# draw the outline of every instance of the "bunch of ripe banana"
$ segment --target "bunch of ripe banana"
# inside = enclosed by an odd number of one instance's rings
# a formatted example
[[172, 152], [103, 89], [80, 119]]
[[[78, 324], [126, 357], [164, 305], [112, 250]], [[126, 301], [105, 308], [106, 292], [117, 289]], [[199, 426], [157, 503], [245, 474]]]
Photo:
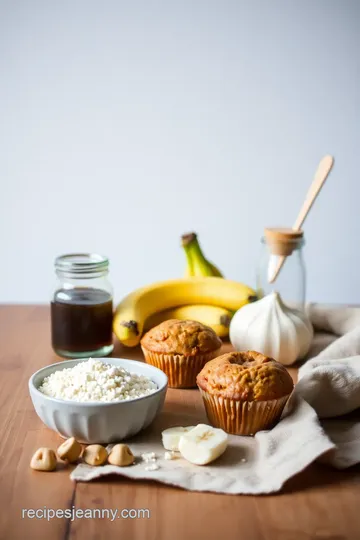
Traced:
[[230, 322], [234, 312], [244, 305], [257, 299], [255, 291], [244, 284], [224, 279], [219, 269], [205, 258], [202, 251], [195, 233], [182, 236], [182, 246], [185, 252], [187, 263], [185, 278], [160, 282], [134, 291], [124, 298], [117, 307], [114, 317], [114, 332], [122, 344], [131, 347], [135, 346], [139, 343], [143, 331], [147, 330], [168, 319], [195, 320], [213, 328], [219, 337], [224, 337], [228, 335]]

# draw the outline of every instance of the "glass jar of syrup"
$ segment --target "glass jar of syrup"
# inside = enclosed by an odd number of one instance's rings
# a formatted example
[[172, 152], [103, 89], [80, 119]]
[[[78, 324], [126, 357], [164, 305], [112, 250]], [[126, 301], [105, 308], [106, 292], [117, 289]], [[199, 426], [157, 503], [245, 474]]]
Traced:
[[51, 301], [51, 324], [52, 346], [55, 352], [60, 356], [68, 358], [99, 357], [109, 355], [113, 349], [112, 327], [113, 313], [113, 290], [108, 278], [109, 260], [101, 255], [81, 253], [60, 256], [55, 261], [55, 269], [58, 280]]

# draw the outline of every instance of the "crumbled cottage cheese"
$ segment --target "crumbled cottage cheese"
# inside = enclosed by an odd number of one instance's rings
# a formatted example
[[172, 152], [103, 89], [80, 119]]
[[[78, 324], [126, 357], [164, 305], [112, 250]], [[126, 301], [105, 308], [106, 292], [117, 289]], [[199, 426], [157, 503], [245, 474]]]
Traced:
[[80, 362], [74, 367], [56, 371], [44, 379], [38, 390], [48, 396], [60, 399], [82, 402], [91, 402], [95, 401], [106, 402], [130, 400], [148, 395], [157, 390], [157, 386], [148, 377], [131, 373], [123, 368], [111, 364], [107, 364], [99, 360], [89, 359], [90, 360]]
[[158, 464], [154, 463], [151, 464], [146, 466], [145, 469], [147, 471], [154, 471], [159, 469], [160, 468]]
[[157, 457], [155, 453], [156, 452], [147, 452], [149, 453], [145, 453], [141, 454], [141, 457], [144, 462], [149, 462], [156, 461]]

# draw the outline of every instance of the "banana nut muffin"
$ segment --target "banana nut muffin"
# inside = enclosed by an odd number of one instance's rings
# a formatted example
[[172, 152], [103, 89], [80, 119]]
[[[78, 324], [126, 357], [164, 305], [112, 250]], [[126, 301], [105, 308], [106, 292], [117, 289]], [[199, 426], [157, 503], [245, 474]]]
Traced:
[[272, 427], [280, 417], [287, 400], [293, 389], [293, 382], [291, 377], [284, 366], [273, 359], [254, 351], [227, 353], [207, 363], [197, 377], [197, 384], [201, 392], [208, 417], [213, 425], [220, 427], [229, 433], [245, 435], [254, 434], [258, 431]]
[[167, 374], [170, 387], [191, 387], [196, 386], [196, 376], [207, 362], [217, 356], [220, 350], [222, 343], [220, 339], [212, 329], [196, 321], [170, 319], [153, 328], [145, 334], [141, 340], [141, 347], [147, 362], [161, 369]]

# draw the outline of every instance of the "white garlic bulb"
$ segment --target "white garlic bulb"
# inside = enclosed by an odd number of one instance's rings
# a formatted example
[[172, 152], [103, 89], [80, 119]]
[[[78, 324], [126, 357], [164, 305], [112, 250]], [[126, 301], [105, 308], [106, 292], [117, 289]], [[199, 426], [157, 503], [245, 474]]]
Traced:
[[313, 327], [307, 316], [297, 309], [292, 309], [286, 306], [277, 292], [273, 292], [255, 303], [247, 304], [236, 312], [230, 324], [230, 341], [236, 350], [254, 350], [272, 358], [285, 365], [291, 365], [297, 360], [303, 358], [309, 350], [313, 336]]

